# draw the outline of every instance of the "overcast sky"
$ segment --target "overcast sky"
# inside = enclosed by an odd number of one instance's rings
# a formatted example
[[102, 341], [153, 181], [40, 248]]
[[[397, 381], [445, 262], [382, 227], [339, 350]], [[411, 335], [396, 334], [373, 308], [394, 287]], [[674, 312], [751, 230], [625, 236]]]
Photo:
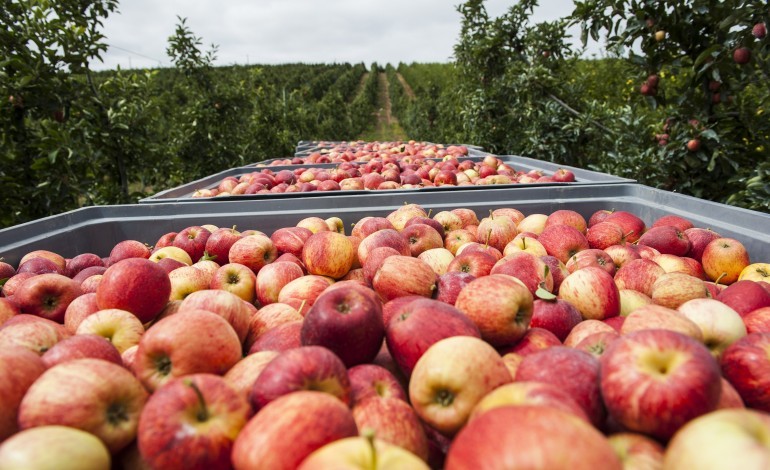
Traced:
[[[170, 60], [165, 49], [178, 21], [177, 16], [187, 18], [187, 25], [196, 36], [202, 38], [206, 51], [211, 43], [218, 44], [217, 65], [248, 64], [357, 62], [372, 63], [446, 62], [451, 60], [454, 46], [459, 36], [461, 17], [456, 10], [459, 0], [147, 0], [124, 0], [119, 3], [119, 11], [106, 19], [103, 30], [110, 48], [103, 56], [104, 62], [92, 64], [97, 69], [131, 68], [169, 66]], [[570, 14], [573, 9], [572, 0], [541, 0], [531, 22], [550, 21]], [[485, 4], [490, 16], [498, 16], [506, 11], [515, 0], [487, 0]]]

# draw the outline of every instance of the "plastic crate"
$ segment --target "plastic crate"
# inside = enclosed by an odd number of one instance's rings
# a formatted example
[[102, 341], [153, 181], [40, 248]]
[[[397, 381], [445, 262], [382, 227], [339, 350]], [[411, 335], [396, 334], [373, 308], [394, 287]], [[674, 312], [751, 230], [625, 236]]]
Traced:
[[514, 207], [526, 214], [541, 213], [548, 214], [559, 209], [575, 210], [587, 218], [599, 209], [629, 211], [639, 216], [649, 225], [657, 218], [669, 214], [685, 217], [699, 227], [710, 228], [724, 236], [738, 239], [746, 246], [753, 262], [770, 262], [770, 215], [720, 204], [636, 184], [522, 187], [515, 189], [487, 189], [474, 191], [418, 192], [407, 194], [384, 191], [361, 196], [333, 195], [323, 198], [286, 199], [267, 201], [230, 201], [217, 204], [201, 203], [180, 204], [176, 203], [89, 207], [0, 230], [0, 255], [9, 263], [16, 264], [25, 253], [38, 249], [48, 249], [69, 258], [85, 251], [107, 256], [117, 242], [128, 239], [154, 244], [161, 235], [193, 225], [212, 224], [222, 227], [237, 226], [240, 230], [257, 229], [269, 234], [281, 227], [292, 226], [305, 217], [340, 217], [347, 227], [366, 216], [384, 216], [405, 203], [416, 203], [435, 212], [461, 207], [473, 208], [481, 218], [490, 210], [502, 207]]
[[[224, 197], [192, 198], [193, 193], [200, 189], [216, 187], [223, 179], [230, 176], [237, 177], [260, 169], [267, 168], [275, 172], [287, 169], [291, 170], [302, 167], [313, 168], [335, 168], [339, 164], [312, 164], [314, 165], [260, 167], [248, 166], [227, 170], [195, 181], [187, 184], [163, 191], [147, 198], [141, 199], [139, 203], [210, 201], [273, 199], [305, 197], [326, 197], [330, 195], [356, 195], [387, 191], [404, 193], [445, 191], [471, 191], [491, 188], [485, 185], [459, 186], [448, 186], [417, 188], [401, 188], [381, 191], [367, 190], [316, 191], [308, 192], [282, 193], [243, 195], [233, 195]], [[631, 183], [636, 181], [628, 179], [593, 171], [566, 166], [561, 166], [551, 163], [523, 157], [511, 156], [504, 156], [499, 158], [509, 164], [516, 170], [525, 171], [539, 170], [549, 175], [560, 169], [567, 169], [574, 173], [577, 181], [572, 183], [521, 183], [493, 186], [498, 189], [519, 188], [531, 186], [558, 185], [576, 186], [598, 184], [608, 184]], [[476, 161], [478, 157], [466, 157], [457, 160], [471, 159]]]

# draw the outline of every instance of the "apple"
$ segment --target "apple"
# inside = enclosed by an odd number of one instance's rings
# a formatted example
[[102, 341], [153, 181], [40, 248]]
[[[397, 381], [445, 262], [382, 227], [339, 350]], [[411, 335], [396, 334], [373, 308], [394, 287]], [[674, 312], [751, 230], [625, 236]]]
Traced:
[[[314, 391], [298, 391], [279, 398], [268, 404], [251, 419], [236, 437], [232, 453], [232, 464], [236, 469], [261, 467], [275, 469], [296, 469], [302, 461], [314, 451], [328, 443], [347, 437], [357, 436], [358, 431], [351, 412], [345, 404], [330, 394]], [[318, 419], [323, 416], [324, 426], [318, 426]]]
[[720, 235], [712, 230], [703, 228], [694, 227], [684, 230], [684, 233], [690, 241], [691, 243], [690, 249], [686, 255], [687, 256], [694, 259], [699, 262], [702, 262], [702, 255], [705, 248], [712, 240], [722, 237]]
[[44, 372], [31, 386], [22, 400], [19, 410], [19, 427], [23, 429], [47, 425], [63, 425], [89, 432], [100, 438], [112, 453], [118, 452], [135, 439], [140, 414], [149, 396], [135, 376], [123, 367], [101, 359], [84, 358], [58, 364]]
[[411, 256], [415, 257], [419, 256], [422, 252], [432, 249], [443, 248], [444, 244], [443, 237], [435, 228], [429, 225], [420, 223], [406, 225], [400, 234], [406, 238], [409, 244]]
[[587, 223], [584, 217], [579, 213], [573, 210], [561, 209], [551, 213], [546, 220], [545, 227], [547, 228], [556, 225], [568, 225], [585, 234], [587, 229]]
[[491, 213], [490, 216], [484, 218], [479, 222], [477, 232], [477, 238], [479, 242], [493, 247], [502, 252], [506, 246], [518, 233], [516, 224], [510, 217], [500, 216], [495, 216]]
[[770, 292], [757, 282], [748, 280], [740, 280], [720, 291], [716, 298], [729, 306], [744, 317], [754, 310], [770, 306]]
[[[605, 404], [612, 418], [629, 430], [645, 433], [662, 440], [670, 439], [684, 424], [691, 420], [716, 409], [720, 399], [721, 387], [719, 366], [710, 353], [701, 343], [677, 332], [660, 330], [645, 330], [626, 334], [612, 344], [601, 357], [601, 389]], [[646, 393], [636, 393], [642, 389]]]
[[605, 270], [595, 267], [587, 267], [576, 271], [565, 278], [559, 289], [558, 297], [571, 303], [579, 310], [584, 319], [594, 319], [603, 320], [620, 314], [620, 301], [618, 287], [611, 276]]
[[698, 325], [683, 314], [676, 310], [654, 304], [650, 304], [638, 308], [633, 311], [626, 317], [621, 329], [621, 334], [625, 335], [637, 331], [653, 329], [658, 329], [674, 331], [694, 339], [699, 342], [703, 342], [703, 334]]
[[445, 469], [450, 470], [478, 467], [480, 461], [490, 468], [518, 468], [623, 469], [622, 464], [605, 437], [593, 427], [571, 413], [555, 408], [525, 405], [521, 406], [504, 406], [487, 411], [469, 422], [454, 439], [447, 455]]
[[248, 402], [251, 390], [256, 379], [263, 370], [266, 365], [279, 354], [277, 351], [261, 351], [246, 356], [233, 366], [223, 377], [227, 384]]
[[263, 351], [276, 351], [281, 352], [290, 349], [301, 347], [301, 335], [302, 321], [290, 321], [278, 325], [266, 331], [253, 341], [248, 351], [248, 355]]
[[246, 266], [257, 274], [262, 267], [274, 261], [277, 257], [277, 250], [270, 238], [263, 234], [253, 234], [255, 235], [244, 236], [235, 242], [231, 247], [228, 255], [231, 263], [238, 263]]
[[382, 304], [370, 288], [347, 286], [338, 288], [330, 288], [320, 295], [305, 316], [301, 332], [301, 343], [306, 346], [324, 346], [333, 352], [342, 360], [346, 367], [371, 362], [377, 354], [382, 344], [385, 332], [382, 317]]
[[85, 268], [73, 276], [72, 279], [77, 282], [81, 284], [90, 277], [97, 275], [101, 275], [105, 272], [107, 268], [103, 266], [91, 266]]
[[548, 266], [538, 257], [526, 252], [516, 252], [501, 259], [494, 265], [490, 272], [492, 274], [504, 274], [517, 278], [528, 290], [534, 296], [540, 287], [549, 292], [553, 290], [553, 277]]
[[133, 369], [135, 374], [146, 388], [152, 392], [173, 378], [194, 373], [205, 373], [224, 374], [242, 358], [241, 343], [237, 334], [230, 324], [220, 315], [205, 310], [191, 309], [178, 312], [159, 321], [146, 331], [140, 340]]
[[133, 258], [149, 258], [151, 254], [151, 250], [149, 246], [137, 240], [124, 240], [117, 243], [112, 249], [108, 258], [106, 265], [110, 266], [124, 259]]
[[630, 261], [619, 269], [617, 271], [614, 277], [614, 281], [619, 289], [629, 289], [634, 290], [651, 297], [653, 285], [659, 277], [665, 274], [665, 270], [652, 260], [644, 259], [639, 259]]
[[143, 409], [139, 421], [137, 437], [139, 450], [143, 459], [153, 468], [225, 468], [231, 465], [231, 451], [237, 435], [251, 417], [251, 409], [247, 401], [228, 385], [223, 378], [210, 374], [195, 374], [175, 379], [167, 383], [152, 394]]
[[462, 227], [469, 225], [478, 225], [479, 221], [476, 214], [474, 210], [467, 208], [457, 208], [450, 211], [460, 217], [462, 223]]
[[49, 425], [27, 429], [11, 437], [0, 445], [0, 462], [4, 469], [17, 469], [98, 470], [107, 470], [111, 468], [111, 457], [110, 452], [102, 441], [95, 435], [69, 426]]
[[573, 227], [568, 225], [553, 225], [544, 228], [538, 237], [538, 241], [544, 246], [548, 254], [555, 257], [565, 263], [573, 256], [580, 251], [590, 248], [585, 235]]
[[354, 225], [351, 231], [351, 236], [356, 236], [362, 239], [366, 238], [369, 235], [377, 231], [385, 229], [390, 229], [395, 230], [392, 223], [387, 219], [383, 217], [364, 217], [355, 224]]
[[532, 214], [528, 215], [517, 223], [517, 232], [531, 232], [539, 236], [544, 230], [548, 215], [544, 214]]
[[69, 304], [82, 293], [80, 285], [76, 282], [60, 274], [50, 273], [45, 273], [33, 277], [21, 284], [14, 294], [14, 301], [23, 313], [33, 314], [56, 322], [63, 323], [64, 315]]
[[702, 280], [684, 273], [676, 272], [671, 273], [665, 273], [658, 277], [653, 284], [650, 296], [654, 303], [660, 305], [670, 308], [675, 309], [687, 301], [692, 299], [708, 297], [708, 291]]
[[759, 410], [766, 412], [770, 411], [770, 353], [770, 333], [751, 333], [733, 343], [723, 352], [721, 359], [722, 374], [736, 390], [747, 406]]
[[533, 302], [532, 316], [530, 322], [530, 328], [542, 328], [551, 332], [562, 342], [566, 339], [572, 329], [582, 321], [582, 316], [578, 310], [570, 303], [561, 299], [553, 299], [549, 300], [536, 298]]
[[583, 250], [570, 257], [565, 266], [570, 273], [572, 273], [577, 270], [590, 266], [598, 267], [606, 271], [612, 276], [614, 276], [616, 269], [613, 259], [608, 254], [602, 250], [589, 248], [590, 249]]
[[71, 335], [64, 326], [50, 320], [37, 316], [26, 314], [19, 314], [6, 321], [0, 328], [0, 349], [13, 346], [20, 346], [30, 350], [39, 355], [43, 354], [57, 343]]
[[305, 241], [314, 233], [305, 227], [287, 227], [277, 229], [270, 237], [279, 254], [288, 253], [294, 254], [296, 256], [300, 258]]
[[116, 308], [128, 311], [137, 316], [142, 323], [146, 323], [152, 320], [163, 308], [169, 300], [171, 289], [171, 282], [167, 273], [154, 262], [140, 258], [131, 258], [119, 262], [111, 266], [105, 272], [97, 290], [97, 303], [100, 309]]
[[385, 336], [388, 350], [401, 371], [408, 377], [412, 374], [415, 365], [425, 352], [434, 344], [443, 339], [455, 336], [472, 336], [480, 339], [481, 335], [474, 322], [456, 308], [444, 303], [430, 299], [420, 299], [408, 303], [390, 319], [386, 325]]
[[2, 295], [7, 298], [11, 298], [15, 293], [18, 288], [28, 279], [33, 277], [37, 275], [37, 274], [29, 272], [24, 273], [18, 273], [7, 279], [2, 286]]
[[750, 260], [749, 255], [744, 245], [739, 241], [732, 238], [718, 238], [711, 241], [704, 249], [702, 255], [702, 262], [703, 268], [709, 280], [716, 281], [718, 278], [721, 283], [729, 285], [738, 280], [741, 271], [750, 264]]
[[762, 333], [770, 333], [770, 307], [764, 307], [755, 310], [744, 316], [743, 321], [746, 327], [748, 333], [753, 333], [757, 332]]
[[234, 294], [243, 300], [250, 303], [254, 301], [256, 297], [256, 276], [251, 269], [244, 265], [237, 263], [231, 263], [220, 266], [212, 276], [209, 286], [212, 289], [224, 290]]
[[330, 350], [320, 346], [303, 346], [291, 349], [282, 352], [266, 365], [255, 381], [250, 394], [250, 401], [255, 410], [259, 410], [280, 397], [289, 394], [302, 390], [312, 390], [325, 392], [337, 398], [346, 404], [350, 404], [350, 383], [345, 366], [341, 359]]
[[[84, 269], [90, 267], [104, 267], [104, 262], [98, 255], [91, 253], [82, 253], [66, 261], [65, 275], [70, 278], [73, 278]], [[0, 279], [9, 277], [11, 276], [0, 274]]]
[[207, 289], [213, 276], [193, 266], [182, 266], [168, 273], [168, 277], [171, 284], [171, 291], [169, 295], [169, 301], [182, 300], [191, 294], [195, 292]]
[[727, 347], [747, 334], [747, 329], [740, 315], [734, 310], [720, 301], [707, 298], [690, 300], [680, 305], [677, 310], [696, 324], [700, 329], [703, 335], [703, 342], [709, 349], [717, 361]]
[[[421, 422], [414, 410], [406, 401], [394, 398], [371, 397], [356, 403], [351, 409], [358, 428], [362, 432], [371, 432], [381, 441], [395, 445], [412, 453], [424, 461], [428, 460], [429, 452], [428, 442]], [[382, 458], [378, 453], [377, 459]]]
[[351, 401], [354, 405], [358, 403], [372, 398], [395, 399], [401, 400], [407, 403], [407, 395], [400, 383], [393, 373], [384, 367], [373, 363], [371, 364], [363, 364], [357, 365], [348, 369], [348, 375], [351, 387]]
[[604, 220], [605, 221], [614, 223], [620, 226], [624, 234], [627, 243], [634, 243], [638, 241], [641, 236], [645, 231], [645, 224], [643, 220], [634, 214], [626, 211], [615, 211], [608, 215]]
[[[452, 211], [439, 211], [433, 216], [432, 220], [436, 223], [441, 226], [442, 230], [439, 233], [443, 238], [445, 234], [453, 230], [463, 229], [468, 224], [464, 222], [462, 217], [458, 214]], [[479, 222], [477, 218], [472, 225], [478, 225]], [[473, 217], [475, 218], [475, 213], [473, 213]]]
[[320, 231], [310, 236], [305, 243], [302, 253], [302, 260], [309, 274], [327, 276], [336, 279], [343, 277], [352, 267], [355, 256], [353, 244], [344, 234], [330, 231]]
[[464, 426], [473, 408], [483, 396], [501, 385], [511, 382], [512, 378], [500, 356], [489, 344], [477, 338], [469, 336], [453, 336], [439, 341], [430, 346], [416, 363], [409, 384], [409, 398], [416, 412], [426, 424], [447, 435], [453, 435]]
[[54, 261], [48, 258], [42, 257], [34, 257], [28, 259], [19, 265], [16, 274], [39, 274], [52, 273], [64, 275], [65, 269]]
[[584, 410], [567, 392], [554, 385], [542, 382], [534, 382], [520, 381], [503, 385], [495, 389], [483, 397], [474, 408], [469, 419], [475, 419], [482, 414], [493, 409], [505, 406], [537, 406], [548, 407], [562, 410], [574, 415], [588, 423], [590, 422]]
[[605, 248], [604, 250], [612, 259], [616, 267], [616, 271], [631, 261], [636, 259], [640, 259], [641, 257], [637, 248], [635, 245], [617, 244]]
[[151, 261], [158, 262], [163, 259], [170, 258], [189, 266], [193, 264], [193, 260], [185, 250], [175, 246], [167, 246], [155, 250], [148, 259]]
[[479, 241], [475, 234], [467, 228], [471, 226], [466, 226], [466, 228], [451, 231], [446, 234], [444, 238], [444, 247], [454, 255], [456, 255], [460, 247], [467, 243]]
[[478, 328], [484, 340], [496, 347], [510, 345], [521, 339], [527, 331], [533, 310], [533, 298], [527, 287], [516, 279], [502, 274], [491, 274], [472, 281], [460, 291], [456, 301], [455, 306], [473, 321]]
[[442, 247], [429, 249], [420, 253], [417, 258], [423, 261], [430, 266], [437, 275], [440, 276], [444, 274], [448, 271], [449, 266], [454, 259], [454, 255], [448, 250]]
[[119, 365], [123, 365], [121, 353], [110, 341], [101, 336], [93, 334], [79, 334], [60, 341], [42, 355], [41, 358], [46, 368], [50, 368], [57, 364], [72, 360], [84, 358], [93, 358], [102, 359]]
[[607, 221], [594, 224], [587, 229], [586, 238], [590, 248], [603, 250], [610, 246], [623, 244], [625, 240], [625, 235], [620, 226], [612, 222], [605, 222]]
[[128, 348], [137, 344], [145, 331], [144, 327], [137, 317], [127, 311], [118, 309], [106, 309], [98, 311], [87, 317], [81, 322], [76, 331], [76, 335], [97, 335], [109, 341], [121, 354]]
[[374, 289], [385, 302], [394, 298], [409, 295], [420, 295], [426, 297], [432, 297], [436, 287], [437, 276], [430, 266], [420, 259], [407, 256], [393, 255], [385, 259], [373, 278], [372, 283]]
[[366, 468], [400, 468], [420, 470], [426, 470], [430, 468], [420, 457], [400, 446], [391, 444], [381, 439], [370, 436], [363, 437], [352, 437], [336, 440], [325, 445], [313, 452], [299, 465], [298, 470], [311, 470], [333, 468], [349, 468], [353, 469]]
[[260, 305], [264, 306], [278, 301], [278, 297], [281, 290], [288, 283], [303, 276], [304, 274], [301, 267], [293, 263], [284, 261], [282, 262], [274, 262], [263, 267], [256, 276], [256, 289], [257, 299]]
[[746, 407], [742, 399], [736, 389], [723, 377], [721, 379], [722, 390], [719, 404], [717, 408], [718, 409], [734, 408], [745, 409]]
[[599, 388], [600, 369], [598, 360], [590, 354], [579, 350], [564, 346], [554, 346], [534, 353], [524, 357], [516, 372], [515, 382], [530, 381], [547, 383], [555, 386], [565, 391], [578, 403], [594, 425], [598, 427], [604, 422], [605, 412]]
[[288, 283], [280, 290], [278, 298], [278, 302], [287, 304], [296, 309], [300, 314], [304, 316], [324, 290], [334, 283], [333, 279], [324, 276], [310, 275], [305, 275]]
[[17, 420], [20, 403], [29, 388], [48, 367], [38, 354], [20, 346], [4, 346], [0, 351], [0, 371], [4, 379], [0, 382], [0, 444], [19, 430]]
[[664, 254], [672, 254], [678, 256], [685, 256], [690, 250], [690, 242], [684, 232], [673, 226], [669, 225], [653, 226], [639, 238], [638, 244], [652, 247]]
[[385, 228], [372, 233], [361, 240], [357, 250], [358, 258], [362, 266], [366, 266], [367, 260], [371, 252], [375, 249], [381, 247], [389, 247], [394, 249], [400, 254], [404, 256], [410, 256], [411, 252], [409, 242], [402, 234], [395, 230]]
[[751, 60], [752, 50], [747, 47], [740, 47], [735, 49], [733, 53], [733, 59], [736, 64], [743, 65], [747, 64]]
[[623, 468], [628, 470], [662, 468], [665, 448], [662, 445], [653, 439], [645, 435], [631, 432], [620, 432], [608, 436], [607, 440], [623, 463]]
[[400, 232], [408, 221], [413, 217], [427, 217], [426, 211], [420, 206], [416, 204], [405, 204], [389, 214], [386, 218], [391, 222], [396, 230]]
[[488, 275], [497, 261], [493, 255], [483, 251], [460, 252], [450, 263], [447, 268], [447, 272], [461, 272], [470, 274], [475, 277], [479, 277]]
[[620, 302], [621, 306], [620, 311], [620, 316], [625, 317], [635, 310], [645, 305], [652, 304], [653, 300], [648, 296], [638, 291], [630, 289], [619, 289]]
[[249, 331], [251, 313], [245, 302], [235, 294], [222, 290], [201, 290], [191, 294], [184, 299], [179, 306], [178, 311], [201, 309], [215, 313], [225, 319], [237, 334], [240, 341], [244, 342]]
[[28, 261], [37, 258], [41, 258], [46, 259], [52, 262], [58, 269], [60, 273], [63, 273], [66, 268], [66, 259], [57, 253], [47, 250], [35, 250], [25, 254], [19, 261], [19, 268], [23, 265]]
[[19, 306], [14, 302], [4, 297], [0, 297], [0, 326], [12, 317], [21, 313]]

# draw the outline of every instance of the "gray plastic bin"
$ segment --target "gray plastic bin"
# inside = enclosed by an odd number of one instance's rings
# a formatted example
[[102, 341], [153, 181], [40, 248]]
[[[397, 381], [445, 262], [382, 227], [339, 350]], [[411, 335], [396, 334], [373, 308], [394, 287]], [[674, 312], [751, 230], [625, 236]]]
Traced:
[[513, 206], [526, 214], [539, 213], [548, 214], [559, 209], [575, 210], [587, 218], [599, 209], [630, 211], [639, 216], [649, 225], [660, 216], [671, 214], [686, 217], [699, 227], [711, 228], [724, 236], [738, 239], [747, 247], [753, 262], [770, 262], [770, 215], [729, 206], [635, 184], [524, 187], [513, 189], [486, 189], [475, 191], [417, 192], [407, 194], [384, 191], [360, 196], [333, 195], [323, 198], [306, 198], [263, 201], [230, 201], [217, 204], [199, 203], [180, 204], [174, 203], [89, 207], [0, 230], [0, 255], [9, 263], [16, 264], [23, 255], [32, 250], [47, 248], [69, 258], [85, 251], [107, 256], [117, 242], [128, 239], [154, 244], [161, 235], [193, 225], [212, 224], [222, 227], [236, 226], [241, 230], [254, 228], [270, 234], [279, 227], [292, 226], [305, 217], [314, 216], [325, 218], [336, 216], [342, 219], [348, 227], [365, 216], [384, 216], [405, 203], [416, 203], [435, 212], [461, 207], [473, 208], [481, 218], [491, 209]]

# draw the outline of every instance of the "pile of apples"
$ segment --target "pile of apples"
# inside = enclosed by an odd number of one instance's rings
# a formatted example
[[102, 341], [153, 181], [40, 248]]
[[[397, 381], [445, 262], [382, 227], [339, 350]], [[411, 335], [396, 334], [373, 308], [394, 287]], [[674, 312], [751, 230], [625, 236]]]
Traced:
[[576, 181], [574, 173], [566, 169], [559, 169], [551, 175], [545, 174], [542, 170], [518, 171], [503, 160], [493, 155], [486, 155], [482, 160], [459, 160], [454, 157], [448, 157], [441, 161], [418, 158], [388, 156], [364, 163], [345, 162], [334, 168], [300, 167], [293, 170], [283, 169], [275, 172], [267, 169], [245, 173], [239, 177], [229, 176], [220, 181], [216, 187], [199, 189], [193, 193], [192, 198], [222, 197], [234, 195], [319, 191], [417, 189], [426, 187], [542, 183], [567, 183]]
[[201, 225], [162, 235], [151, 247], [140, 240], [121, 240], [107, 256], [86, 252], [69, 259], [45, 249], [29, 252], [16, 267], [0, 262], [0, 278], [5, 278], [0, 307], [0, 468], [204, 468], [208, 469], [423, 468], [769, 468], [770, 449], [770, 263], [751, 261], [743, 243], [669, 214], [648, 224], [632, 212], [599, 210], [586, 216], [568, 209], [526, 215], [515, 208], [501, 208], [482, 215], [464, 207], [431, 214], [418, 205], [407, 204], [383, 217], [364, 217], [347, 234], [341, 218], [308, 217], [269, 233]]
[[295, 156], [294, 158], [274, 159], [267, 165], [271, 166], [280, 165], [291, 165], [315, 163], [338, 163], [356, 161], [369, 161], [387, 157], [401, 158], [408, 157], [430, 158], [459, 157], [468, 156], [468, 148], [463, 145], [444, 145], [411, 140], [407, 142], [399, 141], [388, 142], [372, 141], [343, 142], [329, 145], [320, 142], [315, 150], [309, 150], [307, 156]]

